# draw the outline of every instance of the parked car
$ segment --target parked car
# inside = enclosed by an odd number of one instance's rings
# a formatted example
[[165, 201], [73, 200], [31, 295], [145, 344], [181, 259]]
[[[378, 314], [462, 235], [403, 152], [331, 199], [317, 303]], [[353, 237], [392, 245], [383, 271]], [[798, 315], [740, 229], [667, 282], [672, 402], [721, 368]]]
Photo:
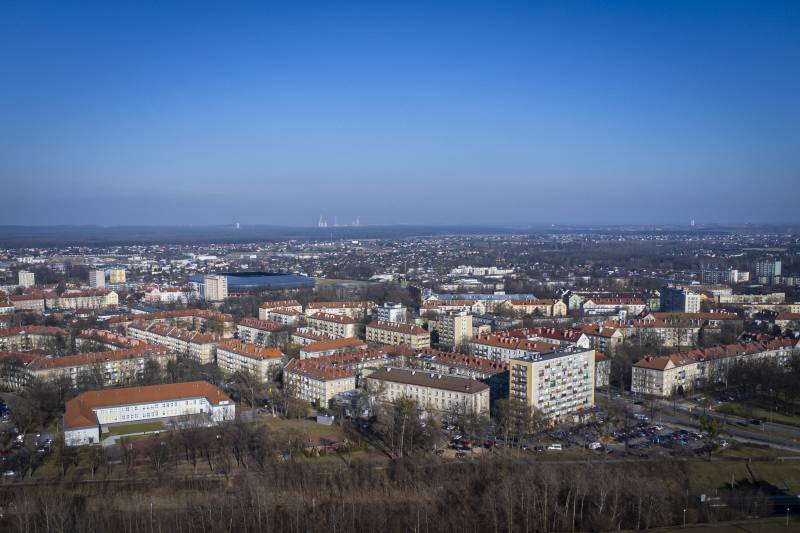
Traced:
[[562, 451], [562, 445], [557, 443], [553, 444], [551, 444], [547, 446], [547, 450], [550, 451]]

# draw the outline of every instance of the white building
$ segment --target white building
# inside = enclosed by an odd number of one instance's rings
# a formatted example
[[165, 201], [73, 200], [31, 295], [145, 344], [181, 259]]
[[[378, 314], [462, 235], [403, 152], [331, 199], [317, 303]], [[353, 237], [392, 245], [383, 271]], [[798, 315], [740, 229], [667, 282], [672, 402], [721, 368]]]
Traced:
[[22, 270], [18, 272], [18, 284], [24, 288], [31, 287], [35, 285], [35, 273], [28, 271], [22, 271]]
[[89, 273], [89, 283], [90, 287], [95, 288], [105, 288], [105, 272], [102, 270], [91, 270]]
[[204, 381], [182, 383], [91, 391], [83, 393], [67, 402], [63, 418], [64, 438], [67, 445], [73, 446], [99, 443], [101, 434], [105, 427], [117, 424], [130, 424], [152, 420], [175, 421], [196, 417], [203, 423], [212, 424], [235, 419], [235, 405], [219, 388]]
[[450, 312], [440, 315], [438, 321], [439, 345], [457, 349], [470, 340], [472, 336], [472, 316], [464, 311], [459, 312]]
[[265, 381], [270, 378], [272, 370], [281, 366], [283, 355], [281, 351], [275, 348], [265, 348], [235, 340], [227, 340], [218, 345], [216, 354], [217, 366], [225, 372], [231, 374], [238, 372], [248, 372], [260, 379]]
[[377, 308], [377, 320], [396, 322], [406, 322], [406, 309], [402, 304], [387, 302]]
[[228, 280], [226, 275], [207, 275], [204, 279], [204, 296], [206, 301], [222, 301], [228, 297]]

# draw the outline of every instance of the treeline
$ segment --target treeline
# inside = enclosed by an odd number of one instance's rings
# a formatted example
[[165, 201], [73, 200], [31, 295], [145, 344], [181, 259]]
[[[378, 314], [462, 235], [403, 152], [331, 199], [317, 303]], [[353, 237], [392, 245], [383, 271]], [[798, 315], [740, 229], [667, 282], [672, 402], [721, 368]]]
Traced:
[[268, 461], [253, 471], [230, 479], [155, 478], [137, 482], [98, 482], [90, 484], [6, 487], [0, 500], [3, 510], [0, 529], [11, 532], [54, 531], [84, 532], [113, 531], [172, 531], [176, 532], [257, 531], [497, 531], [516, 532], [636, 530], [682, 524], [685, 508], [687, 523], [719, 521], [773, 513], [768, 492], [739, 479], [736, 490], [719, 489], [713, 506], [702, 502], [690, 481], [691, 464], [667, 461], [631, 463], [602, 462], [563, 464], [494, 457], [464, 463], [443, 461], [430, 457], [416, 457], [377, 464], [361, 460], [328, 466], [313, 463]]

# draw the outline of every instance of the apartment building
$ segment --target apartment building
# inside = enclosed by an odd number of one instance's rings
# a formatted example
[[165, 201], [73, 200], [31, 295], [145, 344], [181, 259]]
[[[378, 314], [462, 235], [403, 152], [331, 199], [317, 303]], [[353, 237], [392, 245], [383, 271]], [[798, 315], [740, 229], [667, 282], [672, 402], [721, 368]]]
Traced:
[[768, 358], [784, 364], [798, 349], [798, 340], [781, 338], [768, 341], [732, 344], [668, 355], [646, 357], [633, 364], [631, 372], [631, 392], [661, 397], [668, 397], [675, 393], [684, 393], [711, 382], [718, 382], [724, 380], [728, 369], [737, 362]]
[[165, 346], [179, 355], [190, 358], [201, 364], [209, 364], [214, 363], [217, 340], [212, 336], [162, 324], [154, 323], [149, 324], [143, 323], [135, 323], [127, 328], [128, 336], [143, 340], [149, 343]]
[[387, 367], [377, 370], [365, 377], [365, 387], [377, 393], [379, 399], [384, 402], [392, 402], [401, 398], [408, 398], [416, 401], [419, 406], [435, 412], [465, 412], [485, 416], [489, 414], [490, 400], [490, 386], [473, 379], [448, 375], [427, 371]]
[[567, 315], [568, 310], [568, 306], [560, 300], [552, 299], [535, 299], [531, 300], [520, 300], [522, 301], [509, 300], [503, 303], [503, 306], [509, 308], [519, 315], [537, 315], [547, 317], [562, 317]]
[[232, 339], [218, 343], [216, 353], [217, 366], [225, 372], [231, 374], [238, 372], [247, 372], [264, 381], [271, 379], [274, 370], [281, 367], [284, 355], [281, 351], [275, 348], [266, 348], [243, 342], [239, 340]]
[[356, 372], [350, 369], [316, 363], [316, 359], [293, 359], [284, 367], [283, 376], [287, 391], [296, 398], [321, 406], [328, 407], [331, 401], [335, 395], [356, 388]]
[[366, 341], [383, 344], [405, 344], [415, 349], [430, 347], [430, 333], [421, 327], [409, 324], [381, 321], [375, 321], [366, 326]]
[[780, 327], [782, 329], [789, 329], [793, 330], [800, 329], [800, 312], [783, 312], [778, 314], [774, 321], [775, 325]]
[[259, 318], [262, 320], [271, 320], [267, 317], [269, 312], [276, 309], [285, 309], [294, 311], [298, 313], [302, 313], [303, 309], [301, 304], [296, 300], [291, 299], [287, 300], [271, 301], [266, 301], [261, 304], [259, 308]]
[[109, 269], [108, 272], [109, 284], [122, 284], [126, 283], [126, 273], [125, 269], [119, 268], [115, 268], [113, 269]]
[[429, 314], [438, 315], [450, 312], [463, 312], [480, 315], [485, 314], [487, 310], [485, 302], [473, 300], [428, 300], [421, 305], [420, 313], [424, 315]]
[[701, 303], [703, 298], [700, 292], [696, 290], [684, 287], [665, 286], [660, 289], [660, 310], [666, 312], [675, 312], [696, 313], [701, 311]]
[[134, 322], [150, 322], [164, 324], [202, 332], [207, 332], [223, 338], [232, 338], [235, 331], [235, 322], [232, 315], [204, 309], [184, 309], [180, 310], [164, 311], [113, 317], [109, 320], [109, 325], [126, 328]]
[[591, 298], [582, 303], [582, 307], [584, 314], [589, 316], [598, 315], [617, 315], [623, 312], [628, 316], [639, 316], [646, 310], [647, 306], [645, 300], [641, 298]]
[[228, 296], [228, 277], [225, 275], [207, 275], [203, 278], [204, 298], [207, 301], [215, 302], [225, 300]]
[[376, 319], [379, 320], [393, 322], [405, 322], [407, 317], [407, 310], [403, 304], [387, 302], [377, 308]]
[[512, 359], [538, 353], [548, 352], [560, 347], [556, 344], [547, 342], [533, 341], [508, 335], [495, 335], [489, 334], [476, 337], [469, 341], [470, 353], [475, 356], [495, 361], [508, 363]]
[[585, 335], [590, 347], [603, 353], [613, 353], [618, 346], [624, 342], [625, 338], [624, 332], [618, 328], [606, 325], [588, 324], [577, 325], [577, 329]]
[[349, 352], [367, 349], [367, 344], [360, 339], [351, 337], [344, 337], [330, 340], [325, 340], [304, 345], [300, 350], [300, 358], [302, 359], [323, 357]]
[[253, 344], [260, 347], [272, 347], [285, 344], [288, 340], [288, 333], [285, 325], [274, 322], [264, 320], [260, 320], [252, 317], [245, 317], [237, 325], [237, 332], [238, 338], [244, 342]]
[[28, 271], [20, 270], [18, 273], [18, 285], [26, 289], [35, 285], [35, 273]]
[[317, 312], [307, 317], [306, 322], [309, 327], [315, 330], [331, 334], [340, 337], [355, 337], [358, 332], [358, 323], [353, 319], [348, 316], [322, 312]]
[[376, 304], [371, 301], [329, 301], [325, 302], [313, 302], [308, 304], [305, 309], [305, 315], [310, 316], [316, 313], [327, 313], [347, 316], [358, 321], [363, 321], [375, 310]]
[[218, 423], [235, 419], [235, 404], [219, 388], [204, 381], [192, 382], [85, 392], [67, 402], [63, 418], [64, 438], [67, 446], [75, 446], [100, 443], [101, 429], [118, 424], [128, 424], [150, 420], [173, 421], [181, 421], [189, 417], [196, 418], [207, 424]]
[[92, 328], [88, 328], [81, 331], [75, 338], [76, 348], [82, 351], [88, 347], [99, 347], [106, 351], [134, 348], [147, 345], [145, 341], [128, 337], [112, 331], [106, 330], [100, 330]]
[[42, 292], [37, 292], [33, 292], [20, 295], [10, 295], [9, 300], [13, 305], [15, 310], [33, 312], [42, 314], [45, 309], [45, 294]]
[[148, 363], [156, 363], [162, 372], [168, 363], [176, 358], [176, 354], [167, 347], [154, 345], [145, 345], [132, 348], [119, 349], [103, 352], [94, 352], [51, 358], [42, 357], [35, 360], [28, 366], [28, 371], [32, 377], [48, 381], [68, 377], [75, 387], [84, 384], [108, 386], [128, 385], [138, 382], [146, 374]]
[[449, 312], [444, 314], [440, 314], [437, 323], [437, 330], [439, 337], [439, 345], [456, 349], [467, 343], [472, 337], [473, 327], [472, 320], [472, 316], [464, 311], [458, 312]]
[[303, 327], [295, 330], [291, 336], [291, 343], [304, 346], [318, 342], [332, 340], [341, 337], [327, 333], [315, 330], [311, 328]]
[[570, 347], [514, 359], [509, 362], [510, 372], [509, 398], [520, 401], [540, 412], [544, 418], [556, 421], [569, 419], [594, 407], [595, 371], [595, 350]]
[[176, 304], [186, 304], [193, 300], [195, 293], [188, 287], [152, 287], [145, 290], [144, 302], [151, 303]]
[[550, 327], [541, 327], [535, 328], [509, 331], [509, 335], [522, 337], [529, 340], [545, 342], [563, 347], [570, 346], [577, 346], [589, 349], [591, 345], [589, 338], [581, 331], [577, 329], [562, 329]]
[[34, 326], [29, 326], [0, 329], [0, 351], [7, 351], [11, 352], [24, 351], [28, 351], [36, 349], [49, 350], [56, 344], [61, 343], [65, 343], [69, 336], [67, 331], [57, 327], [41, 326]]
[[60, 295], [54, 292], [45, 293], [45, 306], [49, 309], [102, 309], [117, 306], [119, 302], [118, 295], [115, 291], [99, 288], [76, 291], [66, 291]]
[[259, 312], [260, 317], [263, 315], [262, 319], [274, 322], [288, 326], [295, 326], [301, 323], [304, 317], [303, 313], [291, 308], [274, 308], [263, 313]]
[[89, 271], [89, 287], [97, 289], [101, 289], [105, 287], [105, 272], [102, 270], [98, 270], [94, 269]]

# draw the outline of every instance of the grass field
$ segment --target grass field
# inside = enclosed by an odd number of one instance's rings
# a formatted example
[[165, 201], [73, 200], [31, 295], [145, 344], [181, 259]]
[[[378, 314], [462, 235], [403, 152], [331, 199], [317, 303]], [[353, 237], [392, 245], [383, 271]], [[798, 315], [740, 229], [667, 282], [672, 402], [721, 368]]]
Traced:
[[716, 406], [714, 410], [719, 413], [724, 413], [749, 419], [758, 419], [788, 425], [800, 427], [800, 416], [784, 414], [755, 404], [736, 402], [732, 402]]
[[335, 425], [331, 426], [322, 425], [310, 420], [291, 420], [276, 418], [269, 416], [263, 416], [261, 421], [277, 436], [289, 436], [298, 434], [308, 438], [315, 438], [331, 436], [342, 437], [342, 431], [340, 427]]
[[131, 434], [163, 430], [164, 426], [162, 422], [156, 422], [146, 422], [135, 424], [126, 424], [110, 426], [108, 428], [108, 432], [103, 435], [127, 435]]

